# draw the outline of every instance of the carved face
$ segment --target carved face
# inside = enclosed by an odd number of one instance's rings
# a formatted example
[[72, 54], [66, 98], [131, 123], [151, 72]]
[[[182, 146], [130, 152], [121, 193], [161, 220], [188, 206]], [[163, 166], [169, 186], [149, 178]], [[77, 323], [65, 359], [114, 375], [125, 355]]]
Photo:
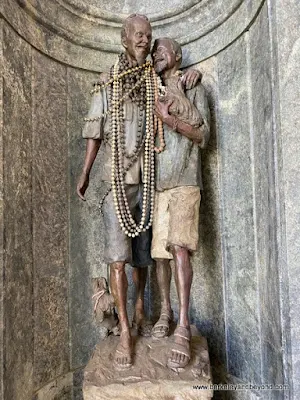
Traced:
[[123, 38], [122, 43], [126, 50], [127, 54], [132, 60], [137, 62], [140, 65], [144, 63], [148, 54], [149, 54], [151, 46], [152, 34], [152, 30], [149, 22], [141, 18], [137, 18], [133, 19], [128, 28], [126, 36]]
[[159, 74], [165, 71], [173, 68], [176, 64], [178, 60], [177, 58], [171, 42], [166, 39], [157, 39], [154, 44], [152, 52], [152, 57], [155, 71]]

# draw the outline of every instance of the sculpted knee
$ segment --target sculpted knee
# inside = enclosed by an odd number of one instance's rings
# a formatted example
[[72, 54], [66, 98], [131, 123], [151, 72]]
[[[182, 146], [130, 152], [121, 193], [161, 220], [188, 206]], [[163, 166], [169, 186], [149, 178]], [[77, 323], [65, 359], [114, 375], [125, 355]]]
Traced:
[[175, 245], [170, 245], [169, 248], [173, 255], [174, 258], [174, 256], [179, 257], [184, 257], [189, 255], [189, 250], [186, 248], [181, 246]]
[[125, 271], [125, 262], [115, 262], [111, 264], [110, 263], [110, 268], [115, 272], [121, 272]]

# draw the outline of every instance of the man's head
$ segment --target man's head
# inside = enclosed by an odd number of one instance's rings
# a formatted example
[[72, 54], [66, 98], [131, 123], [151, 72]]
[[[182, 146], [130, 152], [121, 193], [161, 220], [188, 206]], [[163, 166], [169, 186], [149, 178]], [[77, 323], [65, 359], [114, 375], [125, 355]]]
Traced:
[[139, 66], [145, 62], [146, 58], [150, 51], [151, 46], [152, 34], [152, 29], [149, 21], [147, 17], [143, 15], [137, 14], [132, 14], [125, 20], [122, 29], [121, 34], [121, 38], [122, 44], [126, 51], [127, 56], [134, 65], [136, 61]]
[[161, 38], [155, 40], [154, 45], [152, 51], [152, 57], [155, 71], [159, 74], [171, 70], [174, 72], [180, 68], [182, 57], [182, 52], [181, 47], [178, 42], [172, 39], [168, 38]]

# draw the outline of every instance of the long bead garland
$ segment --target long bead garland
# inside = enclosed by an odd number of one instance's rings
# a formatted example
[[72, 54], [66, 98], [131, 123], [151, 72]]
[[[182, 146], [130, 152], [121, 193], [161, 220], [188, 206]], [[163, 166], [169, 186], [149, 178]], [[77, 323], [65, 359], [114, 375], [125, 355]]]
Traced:
[[[152, 68], [150, 65], [145, 68], [146, 94], [146, 128], [144, 146], [144, 162], [143, 175], [144, 181], [143, 190], [142, 211], [141, 220], [137, 223], [133, 217], [128, 202], [125, 186], [124, 156], [125, 158], [123, 142], [124, 138], [124, 129], [122, 129], [123, 120], [119, 101], [121, 89], [117, 78], [118, 74], [118, 62], [114, 67], [114, 72], [112, 88], [112, 103], [113, 107], [111, 113], [112, 127], [112, 158], [111, 175], [113, 198], [117, 216], [122, 230], [128, 237], [134, 237], [147, 230], [152, 225], [154, 205], [154, 119], [153, 115], [154, 95], [154, 89], [157, 81], [153, 79], [152, 72]], [[148, 211], [149, 209], [149, 221], [147, 221]]]
[[[111, 90], [109, 98], [109, 106], [107, 111], [99, 117], [91, 118], [84, 118], [88, 122], [93, 122], [106, 117], [110, 113], [111, 155], [111, 188], [108, 189], [100, 203], [101, 213], [105, 197], [112, 190], [115, 209], [122, 230], [128, 237], [134, 237], [145, 231], [151, 227], [153, 219], [155, 188], [155, 152], [162, 152], [165, 146], [163, 135], [163, 123], [153, 113], [153, 109], [154, 103], [158, 96], [158, 86], [162, 86], [160, 79], [156, 74], [150, 62], [147, 62], [141, 66], [127, 69], [122, 72], [122, 68], [126, 67], [126, 59], [124, 55], [121, 55], [111, 71], [111, 77], [107, 83], [103, 84], [98, 84], [92, 92], [93, 93], [104, 90], [111, 84]], [[143, 171], [143, 181], [142, 212], [140, 221], [136, 222], [131, 212], [126, 193], [126, 186], [125, 182], [126, 174], [132, 166], [137, 160], [142, 149], [144, 158]], [[137, 102], [139, 111], [137, 141], [135, 148], [131, 154], [127, 153], [125, 142], [124, 114], [123, 107], [124, 100], [130, 97], [135, 93], [139, 94], [136, 90], [143, 90], [141, 99], [136, 98], [136, 94], [132, 101]], [[138, 71], [137, 79], [128, 90], [128, 79], [132, 82], [132, 78], [128, 78], [125, 87], [126, 91], [123, 95], [124, 84], [123, 79], [131, 74], [137, 74]], [[142, 133], [142, 120], [143, 112], [140, 107], [145, 107], [146, 120], [145, 123], [145, 134]], [[155, 148], [155, 135], [158, 134], [160, 142], [159, 148]], [[144, 97], [145, 105], [141, 102]], [[127, 165], [123, 164], [127, 158]]]

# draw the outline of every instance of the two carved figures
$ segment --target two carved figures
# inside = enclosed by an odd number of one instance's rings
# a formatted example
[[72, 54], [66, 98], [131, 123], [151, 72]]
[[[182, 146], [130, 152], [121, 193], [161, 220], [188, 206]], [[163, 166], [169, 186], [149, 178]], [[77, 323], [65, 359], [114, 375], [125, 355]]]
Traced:
[[[111, 68], [109, 75], [105, 75], [93, 91], [93, 98], [82, 136], [87, 139], [86, 155], [82, 172], [77, 187], [78, 196], [84, 200], [84, 195], [89, 183], [89, 175], [98, 152], [101, 159], [102, 170], [100, 179], [110, 183], [110, 188], [102, 202], [105, 243], [104, 257], [110, 268], [110, 282], [111, 290], [118, 312], [120, 332], [120, 339], [114, 355], [114, 362], [118, 368], [129, 368], [133, 362], [133, 345], [126, 307], [128, 284], [124, 265], [129, 262], [133, 268], [133, 278], [137, 292], [135, 308], [134, 322], [140, 333], [158, 338], [167, 337], [173, 316], [170, 301], [170, 287], [171, 275], [170, 260], [174, 259], [176, 284], [179, 303], [179, 317], [168, 362], [170, 368], [184, 368], [191, 358], [190, 339], [190, 325], [188, 313], [190, 292], [193, 273], [189, 255], [197, 249], [199, 210], [202, 188], [200, 150], [207, 144], [209, 137], [209, 111], [204, 89], [199, 81], [200, 74], [193, 69], [183, 75], [179, 70], [182, 59], [181, 46], [172, 39], [164, 38], [155, 40], [151, 53], [152, 63], [146, 60], [151, 49], [152, 31], [148, 19], [141, 15], [132, 15], [125, 20], [121, 35], [122, 44], [125, 50]], [[155, 260], [161, 303], [160, 318], [152, 328], [146, 320], [144, 312], [144, 293], [148, 267]]]

